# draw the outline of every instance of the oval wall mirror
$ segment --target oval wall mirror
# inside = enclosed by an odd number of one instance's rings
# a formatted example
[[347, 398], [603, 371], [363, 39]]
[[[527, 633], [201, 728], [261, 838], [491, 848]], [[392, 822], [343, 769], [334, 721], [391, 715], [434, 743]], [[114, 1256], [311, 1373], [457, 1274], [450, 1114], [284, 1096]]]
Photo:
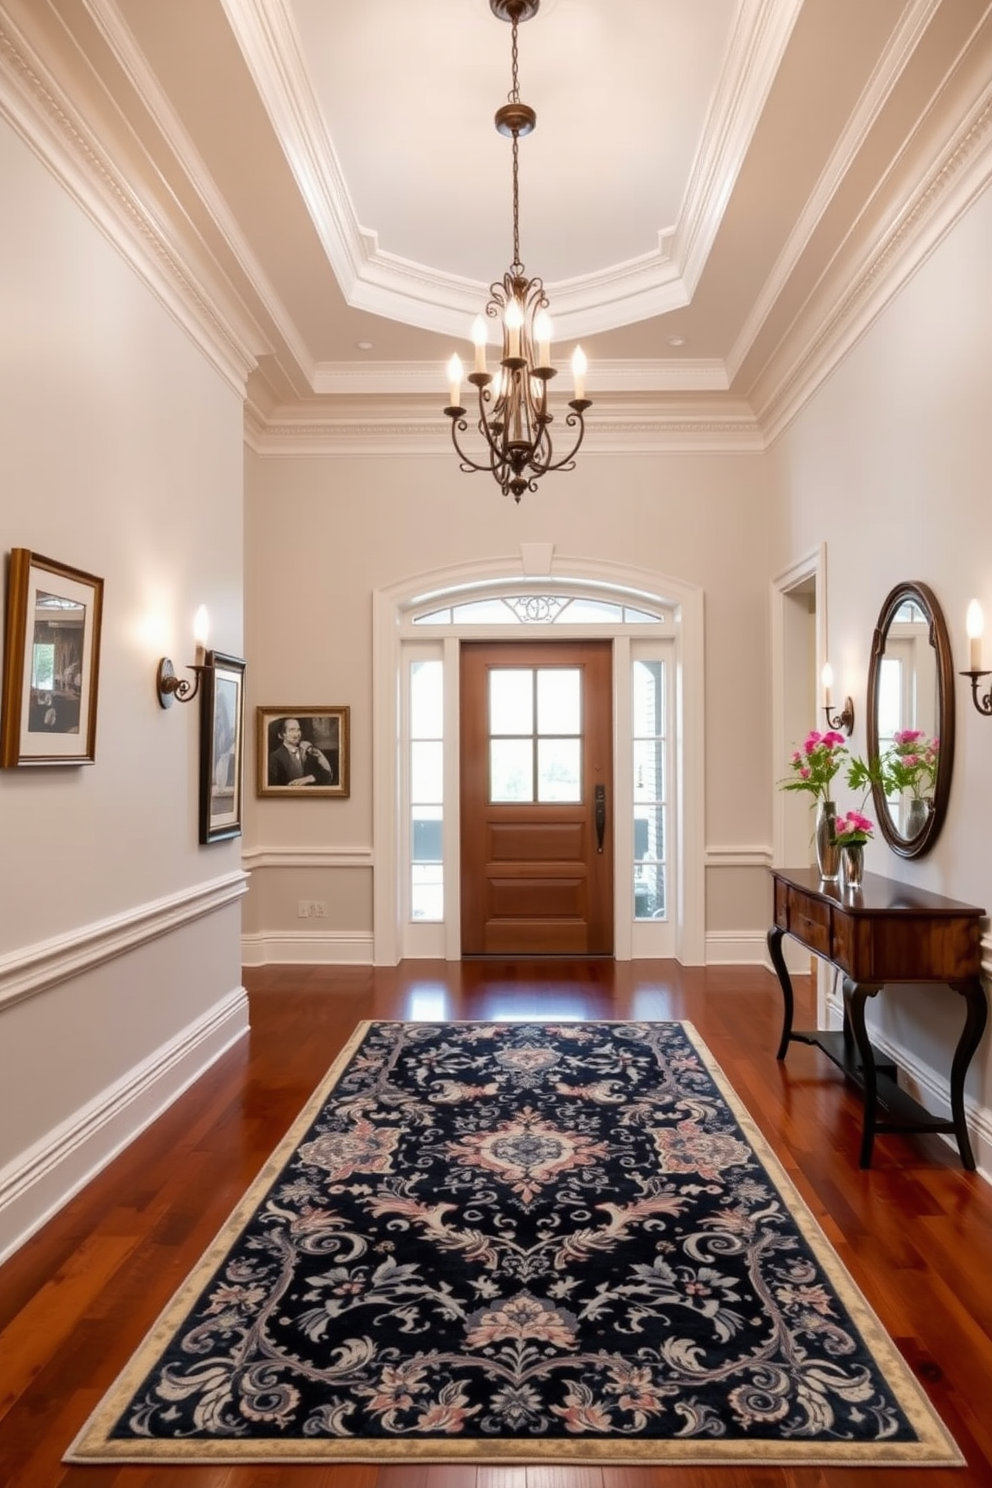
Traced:
[[954, 736], [953, 666], [947, 628], [939, 602], [926, 584], [911, 581], [897, 585], [884, 601], [873, 637], [868, 683], [867, 731], [869, 760], [886, 759], [890, 765], [888, 786], [876, 781], [871, 792], [881, 834], [896, 853], [907, 858], [922, 856], [934, 846], [945, 819], [953, 766]]

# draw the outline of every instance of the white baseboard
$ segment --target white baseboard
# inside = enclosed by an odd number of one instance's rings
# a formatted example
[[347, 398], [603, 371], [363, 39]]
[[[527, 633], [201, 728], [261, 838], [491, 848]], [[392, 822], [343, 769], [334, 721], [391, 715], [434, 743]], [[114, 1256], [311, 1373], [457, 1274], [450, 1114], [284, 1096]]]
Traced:
[[374, 938], [371, 933], [320, 932], [300, 933], [267, 932], [242, 936], [242, 962], [244, 966], [254, 967], [277, 964], [373, 965]]
[[738, 965], [770, 967], [765, 933], [752, 931], [728, 932], [709, 931], [705, 937], [705, 965]]
[[0, 1263], [18, 1248], [194, 1083], [221, 1055], [248, 1031], [248, 1004], [244, 987], [238, 987], [148, 1058], [0, 1171]]

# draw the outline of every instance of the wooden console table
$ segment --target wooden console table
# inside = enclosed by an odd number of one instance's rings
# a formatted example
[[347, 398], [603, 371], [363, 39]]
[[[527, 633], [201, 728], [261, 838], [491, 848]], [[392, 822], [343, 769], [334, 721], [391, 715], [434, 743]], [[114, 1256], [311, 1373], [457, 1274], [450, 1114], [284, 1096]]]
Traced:
[[[864, 1090], [864, 1118], [860, 1166], [870, 1167], [875, 1132], [925, 1132], [954, 1133], [964, 1168], [975, 1168], [964, 1112], [964, 1079], [985, 1027], [989, 1010], [981, 977], [981, 920], [985, 910], [868, 873], [861, 890], [851, 893], [821, 880], [816, 868], [793, 870], [771, 870], [774, 883], [774, 922], [767, 936], [770, 955], [782, 988], [785, 1006], [782, 1036], [777, 1057], [784, 1060], [790, 1040], [817, 1045]], [[950, 1077], [951, 1121], [935, 1117], [897, 1085], [895, 1067], [882, 1059], [869, 1040], [865, 1024], [865, 1003], [888, 983], [943, 983], [966, 999], [965, 1023], [953, 1056]], [[843, 1032], [793, 1031], [794, 994], [780, 944], [787, 933], [843, 972], [844, 1012]]]

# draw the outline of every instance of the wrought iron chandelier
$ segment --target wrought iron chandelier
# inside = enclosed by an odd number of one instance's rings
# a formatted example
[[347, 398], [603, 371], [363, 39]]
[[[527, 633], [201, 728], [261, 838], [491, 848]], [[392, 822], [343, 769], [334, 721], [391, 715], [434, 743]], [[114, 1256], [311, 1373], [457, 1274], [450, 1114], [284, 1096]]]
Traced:
[[[556, 460], [551, 431], [553, 416], [548, 407], [548, 387], [557, 370], [550, 365], [551, 325], [549, 303], [541, 278], [527, 278], [520, 256], [519, 231], [518, 144], [536, 125], [536, 111], [520, 99], [518, 76], [518, 25], [536, 15], [541, 0], [489, 0], [493, 14], [512, 25], [512, 85], [507, 102], [495, 112], [496, 130], [512, 139], [513, 260], [502, 281], [490, 285], [490, 299], [473, 324], [474, 368], [467, 379], [478, 391], [478, 431], [486, 443], [481, 460], [472, 459], [460, 443], [459, 434], [467, 432], [466, 408], [459, 403], [464, 366], [456, 353], [448, 364], [450, 403], [443, 411], [451, 420], [452, 440], [464, 472], [491, 471], [504, 495], [512, 493], [518, 504], [524, 491], [536, 492], [538, 479], [550, 471], [572, 470], [584, 436], [584, 412], [592, 403], [583, 395], [587, 360], [577, 345], [572, 360], [574, 391], [564, 423], [575, 435], [570, 451]], [[491, 373], [486, 365], [487, 317], [501, 320], [502, 350], [498, 371]]]

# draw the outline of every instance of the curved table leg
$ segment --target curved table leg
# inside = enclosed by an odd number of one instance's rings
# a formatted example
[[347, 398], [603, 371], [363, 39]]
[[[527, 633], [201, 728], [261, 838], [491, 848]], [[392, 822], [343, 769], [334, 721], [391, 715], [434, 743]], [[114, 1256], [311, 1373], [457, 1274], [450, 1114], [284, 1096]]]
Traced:
[[784, 960], [781, 943], [785, 933], [779, 926], [772, 926], [767, 933], [767, 941], [770, 957], [777, 974], [783, 993], [784, 1007], [783, 1030], [776, 1058], [784, 1060], [791, 1036], [794, 1008], [794, 994], [790, 976]]
[[864, 1119], [861, 1150], [859, 1163], [862, 1168], [870, 1168], [877, 1120], [877, 1081], [874, 1057], [865, 1022], [865, 1004], [868, 998], [877, 995], [881, 984], [858, 983], [845, 976], [843, 985], [845, 1004], [849, 1014], [850, 1025], [861, 1059], [861, 1076], [864, 1092]]
[[986, 995], [980, 978], [976, 977], [965, 981], [948, 983], [951, 987], [966, 998], [966, 1015], [965, 1024], [954, 1053], [950, 1078], [950, 1093], [954, 1130], [963, 1166], [970, 1171], [976, 1167], [965, 1118], [964, 1097], [964, 1082], [966, 1071], [983, 1035], [988, 1016]]

